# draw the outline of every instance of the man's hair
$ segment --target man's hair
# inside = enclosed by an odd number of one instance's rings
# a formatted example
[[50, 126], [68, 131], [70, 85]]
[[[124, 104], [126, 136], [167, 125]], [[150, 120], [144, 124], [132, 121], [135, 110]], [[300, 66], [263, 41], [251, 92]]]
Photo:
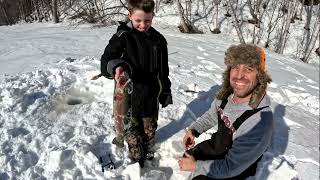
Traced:
[[128, 3], [128, 9], [130, 13], [131, 11], [131, 13], [135, 10], [142, 10], [146, 13], [153, 13], [155, 5], [154, 1], [152, 0], [129, 0]]

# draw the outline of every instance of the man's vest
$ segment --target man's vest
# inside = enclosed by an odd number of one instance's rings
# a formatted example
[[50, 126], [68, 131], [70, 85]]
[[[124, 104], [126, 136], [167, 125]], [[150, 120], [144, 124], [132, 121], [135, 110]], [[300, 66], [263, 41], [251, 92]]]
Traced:
[[[235, 122], [231, 124], [227, 116], [224, 115], [223, 111], [228, 101], [226, 98], [220, 105], [217, 113], [218, 117], [218, 128], [217, 132], [212, 135], [210, 139], [202, 142], [197, 145], [193, 148], [187, 151], [190, 154], [197, 160], [207, 160], [224, 159], [229, 150], [232, 146], [233, 140], [232, 141], [233, 134], [240, 126], [243, 122], [256, 113], [269, 106], [265, 106], [257, 109], [247, 110], [235, 120]], [[257, 164], [261, 158], [259, 156], [258, 160], [238, 176], [230, 178], [224, 178], [227, 180], [241, 180], [251, 176], [255, 175]]]

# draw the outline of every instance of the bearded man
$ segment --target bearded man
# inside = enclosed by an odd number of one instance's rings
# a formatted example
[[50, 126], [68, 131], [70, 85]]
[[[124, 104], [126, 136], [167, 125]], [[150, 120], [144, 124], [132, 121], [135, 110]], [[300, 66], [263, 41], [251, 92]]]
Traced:
[[[271, 79], [267, 72], [265, 65], [265, 55], [263, 49], [251, 44], [241, 44], [227, 48], [225, 55], [225, 63], [228, 67], [224, 73], [224, 81], [213, 102], [210, 109], [188, 128], [189, 129], [183, 139], [183, 143], [186, 149], [183, 157], [178, 160], [180, 170], [193, 172], [193, 180], [212, 180], [217, 179], [240, 180], [255, 175], [257, 164], [268, 147], [269, 147], [273, 131], [273, 115], [270, 106], [270, 99], [266, 94], [267, 84], [271, 82]], [[200, 143], [195, 146], [195, 137], [215, 126], [218, 123], [218, 128], [217, 132], [213, 134], [211, 138]]]

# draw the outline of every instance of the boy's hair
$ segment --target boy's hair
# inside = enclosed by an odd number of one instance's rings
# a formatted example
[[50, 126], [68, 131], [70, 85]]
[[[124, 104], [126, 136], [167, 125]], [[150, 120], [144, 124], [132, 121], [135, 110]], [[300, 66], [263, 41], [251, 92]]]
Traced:
[[128, 9], [130, 13], [131, 11], [131, 13], [135, 10], [142, 10], [146, 13], [150, 13], [151, 12], [153, 13], [155, 5], [154, 1], [152, 0], [128, 0]]

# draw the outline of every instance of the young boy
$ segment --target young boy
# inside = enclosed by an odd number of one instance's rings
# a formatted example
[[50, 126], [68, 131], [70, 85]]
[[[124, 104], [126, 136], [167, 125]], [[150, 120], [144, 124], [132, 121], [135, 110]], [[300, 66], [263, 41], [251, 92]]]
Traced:
[[[112, 142], [119, 147], [123, 147], [123, 138], [128, 143], [130, 159], [134, 162], [139, 162], [142, 167], [145, 159], [152, 159], [154, 156], [155, 134], [157, 127], [158, 112], [160, 103], [163, 108], [172, 103], [171, 88], [171, 83], [168, 77], [169, 73], [167, 45], [166, 39], [157, 31], [151, 26], [154, 14], [154, 0], [128, 0], [128, 7], [129, 13], [128, 17], [130, 21], [128, 23], [120, 22], [116, 33], [113, 35], [105, 49], [104, 53], [101, 58], [101, 74], [106, 77], [115, 79], [116, 87], [125, 84], [129, 77], [132, 83], [132, 91], [130, 95], [130, 100], [125, 102], [126, 106], [130, 106], [129, 110], [124, 118], [124, 122], [119, 122], [119, 118], [114, 117], [116, 129], [117, 136]], [[114, 107], [118, 103], [114, 100]], [[113, 99], [117, 99], [116, 94]], [[115, 116], [115, 107], [114, 109], [114, 116]]]

